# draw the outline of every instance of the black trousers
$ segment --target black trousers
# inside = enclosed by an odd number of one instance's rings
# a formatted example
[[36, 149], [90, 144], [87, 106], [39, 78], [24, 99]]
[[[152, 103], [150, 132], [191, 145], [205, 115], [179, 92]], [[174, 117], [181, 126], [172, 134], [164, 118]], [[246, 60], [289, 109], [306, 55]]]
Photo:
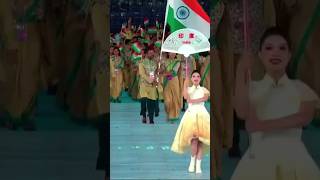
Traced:
[[155, 100], [155, 114], [159, 114], [160, 109], [159, 106], [159, 100], [157, 100], [159, 99]]
[[185, 108], [186, 98], [185, 100], [183, 96], [183, 107], [181, 108], [185, 109]]
[[99, 152], [96, 165], [96, 169], [99, 170], [103, 170], [106, 172], [106, 176], [109, 177], [110, 177], [110, 173], [107, 165], [109, 163], [110, 159], [109, 155], [110, 153], [110, 148], [107, 148], [107, 142], [109, 142], [107, 139], [107, 135], [109, 134], [110, 124], [109, 125], [110, 119], [110, 113], [107, 113], [100, 118], [97, 127], [98, 131], [99, 145]]
[[153, 120], [155, 114], [156, 104], [156, 100], [152, 100], [147, 98], [141, 98], [140, 103], [141, 101], [141, 108], [140, 115], [144, 117], [145, 119], [146, 117], [147, 112], [148, 112], [148, 116], [150, 120], [150, 121], [154, 121]]

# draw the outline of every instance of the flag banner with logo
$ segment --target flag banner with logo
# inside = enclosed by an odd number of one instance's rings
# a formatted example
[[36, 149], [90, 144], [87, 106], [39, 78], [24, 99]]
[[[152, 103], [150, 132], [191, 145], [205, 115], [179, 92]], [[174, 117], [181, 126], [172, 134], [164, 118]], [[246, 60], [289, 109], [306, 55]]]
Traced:
[[162, 47], [162, 51], [169, 52], [173, 52], [181, 54], [188, 54], [188, 55], [201, 52], [208, 51], [210, 50], [210, 44], [208, 40], [210, 37], [210, 19], [207, 13], [203, 9], [197, 0], [168, 0], [167, 2], [166, 17], [165, 22], [169, 27], [170, 30], [169, 35], [165, 40]]

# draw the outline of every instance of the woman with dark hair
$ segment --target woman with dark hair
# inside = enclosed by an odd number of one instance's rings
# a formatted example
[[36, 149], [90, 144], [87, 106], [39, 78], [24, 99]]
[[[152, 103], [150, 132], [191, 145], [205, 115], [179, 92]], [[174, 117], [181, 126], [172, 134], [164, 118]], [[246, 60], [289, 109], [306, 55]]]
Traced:
[[4, 61], [2, 61], [8, 79], [6, 83], [5, 88], [1, 90], [1, 93], [5, 94], [4, 103], [4, 110], [9, 114], [8, 128], [15, 130], [21, 125], [25, 130], [35, 130], [35, 115], [37, 104], [37, 94], [48, 85], [44, 73], [47, 67], [46, 63], [42, 57], [44, 48], [43, 47], [43, 41], [42, 37], [43, 31], [41, 27], [44, 21], [44, 3], [40, 1], [24, 0], [15, 0], [13, 1], [4, 1], [0, 3], [0, 10], [1, 8], [0, 18], [2, 30], [0, 32], [0, 39], [3, 39], [2, 49], [4, 50]]
[[[204, 103], [208, 100], [210, 92], [205, 88], [200, 86], [200, 82], [201, 78], [199, 70], [194, 70], [191, 74], [192, 87], [189, 87], [190, 78], [185, 78], [183, 92], [184, 97], [188, 103], [188, 107], [186, 111], [181, 120], [180, 124], [178, 128], [171, 148], [172, 151], [180, 154], [184, 153], [189, 149], [191, 149], [191, 159], [188, 170], [190, 172], [202, 173], [201, 166], [201, 161], [203, 154], [209, 152], [210, 140], [210, 115], [205, 107]], [[187, 70], [187, 77], [189, 76], [189, 72]]]
[[320, 179], [320, 172], [317, 166], [309, 154], [301, 139], [302, 132], [302, 128], [310, 123], [314, 115], [315, 107], [319, 99], [312, 89], [301, 81], [289, 79], [286, 72], [286, 69], [291, 58], [290, 45], [287, 36], [276, 27], [273, 27], [266, 30], [261, 39], [259, 49], [259, 56], [265, 69], [265, 75], [263, 79], [258, 81], [251, 81], [250, 76], [253, 56], [248, 53], [240, 60], [237, 70], [236, 80], [235, 107], [238, 116], [246, 121], [246, 128], [251, 139], [249, 148], [239, 163], [231, 179], [234, 180], [250, 179], [271, 180], [281, 179], [310, 180], [316, 180]]
[[172, 123], [178, 120], [180, 114], [181, 106], [182, 101], [181, 100], [179, 82], [178, 76], [178, 72], [180, 65], [180, 61], [177, 54], [175, 53], [168, 53], [168, 58], [166, 58], [164, 63], [165, 67], [165, 71], [164, 74], [165, 78], [163, 84], [164, 89], [163, 93], [164, 97], [165, 110], [167, 114], [167, 121]]
[[118, 47], [114, 47], [113, 55], [111, 56], [110, 61], [110, 72], [111, 74], [110, 83], [111, 101], [121, 103], [120, 98], [123, 87], [123, 73], [122, 69], [124, 68], [124, 64], [123, 57], [120, 56], [120, 51]]

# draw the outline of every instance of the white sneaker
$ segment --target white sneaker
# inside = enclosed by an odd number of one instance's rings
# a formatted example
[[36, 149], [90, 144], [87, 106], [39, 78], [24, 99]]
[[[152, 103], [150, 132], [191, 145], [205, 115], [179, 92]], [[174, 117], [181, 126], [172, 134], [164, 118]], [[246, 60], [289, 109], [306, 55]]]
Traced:
[[194, 172], [195, 170], [195, 163], [196, 157], [194, 156], [193, 158], [191, 155], [191, 158], [188, 170], [190, 172]]
[[202, 173], [201, 166], [201, 160], [197, 159], [196, 164], [196, 172], [197, 174]]

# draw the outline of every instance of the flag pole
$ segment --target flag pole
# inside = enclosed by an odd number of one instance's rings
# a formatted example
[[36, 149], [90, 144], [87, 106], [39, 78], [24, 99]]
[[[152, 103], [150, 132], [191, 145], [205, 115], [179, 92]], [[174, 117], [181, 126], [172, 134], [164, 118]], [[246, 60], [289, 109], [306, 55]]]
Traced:
[[[160, 55], [158, 65], [158, 69], [159, 69], [160, 69], [161, 65], [162, 57], [163, 48], [163, 44], [165, 36], [166, 30], [167, 18], [169, 3], [172, 0], [167, 0], [166, 10], [164, 23], [163, 26], [163, 30], [161, 44]], [[158, 74], [157, 81], [158, 83], [159, 79], [159, 70], [158, 70], [157, 74]]]
[[163, 45], [162, 47], [164, 41], [166, 30], [167, 18], [169, 6], [169, 2], [172, 0], [167, 0], [166, 10], [164, 23], [163, 26], [163, 31], [161, 44], [160, 57], [160, 62], [162, 58]]

